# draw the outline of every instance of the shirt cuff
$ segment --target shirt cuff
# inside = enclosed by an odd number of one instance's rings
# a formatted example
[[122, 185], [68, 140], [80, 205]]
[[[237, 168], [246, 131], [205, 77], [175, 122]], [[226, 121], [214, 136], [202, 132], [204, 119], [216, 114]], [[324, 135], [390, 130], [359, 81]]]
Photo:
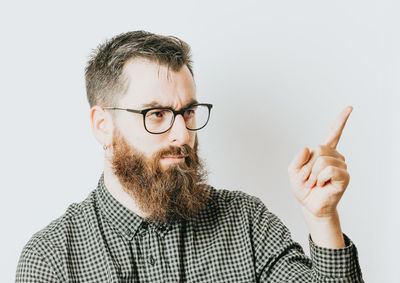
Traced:
[[310, 253], [312, 261], [313, 266], [313, 270], [319, 278], [351, 278], [357, 281], [354, 282], [363, 282], [358, 260], [357, 250], [355, 246], [351, 240], [343, 233], [344, 238], [346, 247], [345, 248], [335, 249], [326, 248], [315, 245], [311, 238], [311, 235], [309, 235], [309, 239]]

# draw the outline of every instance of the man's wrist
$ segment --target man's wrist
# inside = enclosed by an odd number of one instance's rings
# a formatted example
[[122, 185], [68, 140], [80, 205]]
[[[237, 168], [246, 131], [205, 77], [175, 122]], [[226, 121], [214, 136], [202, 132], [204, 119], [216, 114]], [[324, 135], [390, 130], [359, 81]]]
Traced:
[[302, 207], [302, 211], [307, 225], [310, 232], [310, 235], [314, 244], [320, 247], [335, 249], [345, 248], [346, 247], [343, 235], [340, 224], [339, 216], [336, 210], [332, 215], [325, 217], [316, 217], [309, 212], [306, 208]]

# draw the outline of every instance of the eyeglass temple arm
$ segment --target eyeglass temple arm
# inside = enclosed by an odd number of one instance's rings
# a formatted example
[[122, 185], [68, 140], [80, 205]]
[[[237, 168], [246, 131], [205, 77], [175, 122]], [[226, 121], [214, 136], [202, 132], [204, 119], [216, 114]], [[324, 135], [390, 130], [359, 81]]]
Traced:
[[119, 110], [124, 110], [130, 112], [132, 112], [141, 114], [143, 112], [139, 110], [128, 109], [126, 108], [110, 107], [103, 107], [104, 109]]

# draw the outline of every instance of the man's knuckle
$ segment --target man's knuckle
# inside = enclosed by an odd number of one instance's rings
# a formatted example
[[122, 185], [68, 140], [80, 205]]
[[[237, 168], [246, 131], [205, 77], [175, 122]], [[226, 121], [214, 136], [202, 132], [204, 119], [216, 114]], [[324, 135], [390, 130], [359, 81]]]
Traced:
[[318, 158], [316, 162], [318, 167], [320, 167], [324, 168], [328, 166], [329, 164], [328, 158], [324, 157], [325, 156], [322, 156], [318, 157]]
[[328, 173], [333, 174], [336, 172], [336, 168], [334, 166], [330, 165], [331, 166], [327, 166], [326, 169], [328, 172]]

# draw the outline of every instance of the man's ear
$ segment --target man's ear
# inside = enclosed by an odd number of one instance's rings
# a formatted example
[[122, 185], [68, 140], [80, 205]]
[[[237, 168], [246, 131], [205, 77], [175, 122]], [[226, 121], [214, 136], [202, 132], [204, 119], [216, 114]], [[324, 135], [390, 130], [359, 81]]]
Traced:
[[91, 108], [90, 113], [90, 120], [91, 124], [92, 132], [96, 139], [102, 146], [107, 145], [111, 145], [112, 142], [113, 124], [111, 115], [105, 111], [102, 107], [96, 105]]

